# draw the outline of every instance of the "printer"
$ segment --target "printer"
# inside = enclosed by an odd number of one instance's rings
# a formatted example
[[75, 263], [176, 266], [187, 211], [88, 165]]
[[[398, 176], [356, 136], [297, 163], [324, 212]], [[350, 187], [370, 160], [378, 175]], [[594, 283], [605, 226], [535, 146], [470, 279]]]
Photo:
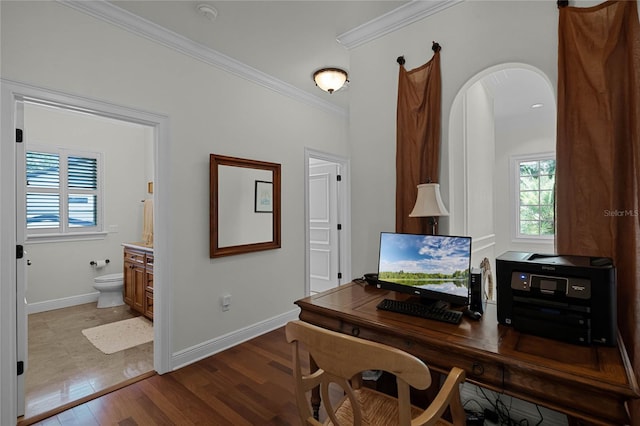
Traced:
[[611, 258], [595, 257], [532, 253], [509, 251], [496, 258], [497, 308], [498, 322], [505, 325], [512, 326], [518, 331], [571, 343], [586, 345], [593, 344], [616, 346], [617, 340], [616, 271]]

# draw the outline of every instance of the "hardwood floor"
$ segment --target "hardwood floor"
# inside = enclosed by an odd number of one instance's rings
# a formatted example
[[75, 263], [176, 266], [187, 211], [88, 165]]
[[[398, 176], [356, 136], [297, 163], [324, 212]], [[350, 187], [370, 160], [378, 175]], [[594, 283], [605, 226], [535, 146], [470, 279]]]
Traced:
[[171, 373], [150, 377], [60, 413], [36, 424], [41, 425], [118, 425], [122, 426], [149, 425], [299, 425], [293, 390], [293, 380], [291, 372], [291, 349], [285, 339], [284, 328], [280, 328]]

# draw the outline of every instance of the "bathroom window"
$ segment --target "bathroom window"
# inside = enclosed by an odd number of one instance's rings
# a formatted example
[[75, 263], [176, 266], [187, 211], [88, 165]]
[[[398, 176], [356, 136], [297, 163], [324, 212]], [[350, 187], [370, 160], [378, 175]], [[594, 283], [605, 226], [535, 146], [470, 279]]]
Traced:
[[102, 163], [100, 153], [75, 151], [66, 149], [34, 148], [26, 151], [26, 189], [26, 226], [28, 236], [75, 235], [102, 232], [101, 211], [102, 207], [101, 174]]
[[555, 232], [555, 183], [556, 161], [553, 153], [512, 157], [512, 171], [514, 176], [515, 198], [515, 234], [517, 239], [533, 239], [544, 240], [553, 239]]

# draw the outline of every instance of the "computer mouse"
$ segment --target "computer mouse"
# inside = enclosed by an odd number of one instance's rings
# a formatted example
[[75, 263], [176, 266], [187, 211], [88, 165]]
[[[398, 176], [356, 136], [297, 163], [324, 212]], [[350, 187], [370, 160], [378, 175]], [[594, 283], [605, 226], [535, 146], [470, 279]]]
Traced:
[[474, 320], [480, 320], [482, 316], [481, 312], [475, 311], [470, 310], [472, 309], [466, 308], [463, 311], [463, 315], [464, 315]]

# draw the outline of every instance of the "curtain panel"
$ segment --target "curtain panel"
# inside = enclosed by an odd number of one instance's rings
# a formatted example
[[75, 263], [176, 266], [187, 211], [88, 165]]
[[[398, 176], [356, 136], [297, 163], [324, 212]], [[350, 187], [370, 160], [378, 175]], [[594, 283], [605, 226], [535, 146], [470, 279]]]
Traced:
[[441, 135], [441, 89], [440, 48], [434, 43], [435, 54], [429, 62], [408, 72], [402, 62], [399, 68], [397, 114], [396, 185], [396, 232], [431, 234], [431, 227], [427, 218], [418, 217], [410, 218], [409, 215], [415, 204], [418, 184], [430, 182], [438, 182]]
[[[640, 371], [640, 286], [639, 282], [640, 228], [640, 208], [639, 204], [640, 176], [640, 31], [637, 12], [637, 5], [635, 1], [609, 1], [590, 8], [562, 7], [559, 12], [557, 167], [556, 186], [556, 247], [557, 253], [612, 257], [617, 269], [618, 301], [618, 324], [636, 374]], [[632, 424], [640, 425], [640, 405], [634, 403], [632, 409]]]

